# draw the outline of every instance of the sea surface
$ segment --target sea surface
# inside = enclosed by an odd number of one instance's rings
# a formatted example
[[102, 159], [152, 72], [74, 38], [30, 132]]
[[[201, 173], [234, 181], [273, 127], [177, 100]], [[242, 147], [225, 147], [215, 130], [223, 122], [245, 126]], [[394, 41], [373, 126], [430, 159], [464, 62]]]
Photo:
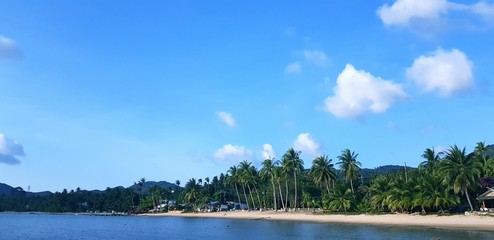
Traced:
[[470, 230], [461, 230], [407, 227], [363, 225], [359, 224], [311, 223], [286, 221], [250, 220], [206, 218], [168, 217], [112, 216], [66, 215], [33, 214], [0, 214], [0, 239], [48, 239], [52, 240], [59, 239], [86, 239], [91, 240], [118, 239], [122, 240], [133, 239], [229, 239], [237, 240], [246, 239], [254, 239], [258, 240], [265, 239], [297, 239], [301, 240], [312, 239], [431, 239], [494, 239], [494, 232]]

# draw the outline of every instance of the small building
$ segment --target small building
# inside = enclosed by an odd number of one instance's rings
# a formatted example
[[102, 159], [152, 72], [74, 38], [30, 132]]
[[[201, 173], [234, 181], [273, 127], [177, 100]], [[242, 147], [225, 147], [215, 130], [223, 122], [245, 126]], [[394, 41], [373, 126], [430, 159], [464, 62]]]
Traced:
[[494, 189], [492, 188], [488, 188], [488, 190], [482, 194], [477, 197], [477, 199], [482, 201], [482, 205], [480, 210], [483, 211], [494, 212]]

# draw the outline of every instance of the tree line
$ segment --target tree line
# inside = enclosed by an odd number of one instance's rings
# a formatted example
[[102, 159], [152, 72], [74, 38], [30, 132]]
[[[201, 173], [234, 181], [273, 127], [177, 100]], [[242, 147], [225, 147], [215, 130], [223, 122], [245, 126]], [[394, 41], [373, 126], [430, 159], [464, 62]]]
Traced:
[[333, 212], [426, 212], [463, 211], [467, 208], [472, 211], [478, 209], [480, 202], [475, 198], [486, 190], [480, 183], [480, 179], [494, 175], [494, 158], [490, 148], [483, 142], [478, 142], [473, 153], [466, 153], [466, 150], [455, 145], [440, 153], [429, 147], [422, 154], [423, 161], [417, 168], [379, 174], [366, 178], [361, 175], [361, 164], [356, 153], [348, 149], [343, 150], [335, 162], [325, 154], [314, 158], [309, 168], [304, 168], [304, 161], [300, 157], [300, 153], [291, 148], [286, 151], [280, 159], [265, 159], [259, 170], [245, 159], [237, 165], [231, 166], [225, 174], [221, 174], [222, 181], [212, 183], [199, 181], [193, 178], [186, 183], [181, 200], [195, 210], [206, 208], [209, 202], [213, 200], [220, 201], [219, 195], [233, 201], [245, 204], [247, 209], [272, 209], [285, 211], [306, 208], [320, 208], [326, 211]]
[[283, 211], [319, 208], [329, 212], [434, 212], [474, 210], [480, 206], [480, 202], [475, 198], [486, 190], [480, 183], [479, 179], [494, 176], [494, 153], [482, 142], [478, 142], [473, 153], [466, 153], [466, 150], [455, 145], [439, 153], [433, 148], [427, 148], [421, 156], [424, 161], [419, 164], [418, 168], [404, 168], [398, 171], [375, 174], [369, 177], [362, 176], [362, 166], [358, 158], [358, 154], [348, 149], [343, 150], [335, 162], [325, 154], [314, 158], [307, 169], [299, 153], [290, 147], [279, 159], [265, 159], [258, 170], [248, 159], [232, 166], [225, 172], [211, 178], [190, 178], [182, 189], [179, 180], [175, 182], [178, 187], [174, 190], [155, 186], [145, 189], [146, 179], [142, 178], [129, 188], [118, 187], [99, 192], [78, 189], [41, 196], [31, 195], [21, 189], [14, 194], [0, 196], [0, 211], [80, 212], [147, 212], [151, 210], [167, 211], [169, 207], [192, 211], [209, 208], [212, 201], [221, 204], [236, 202], [242, 208], [256, 210], [278, 210]]

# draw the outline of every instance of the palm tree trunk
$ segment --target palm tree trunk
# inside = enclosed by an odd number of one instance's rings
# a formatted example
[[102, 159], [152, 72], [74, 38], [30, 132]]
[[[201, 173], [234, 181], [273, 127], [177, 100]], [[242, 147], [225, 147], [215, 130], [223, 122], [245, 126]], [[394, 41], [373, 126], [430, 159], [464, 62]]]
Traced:
[[276, 188], [274, 183], [274, 179], [272, 177], [271, 181], [273, 190], [273, 204], [274, 210], [277, 210], [276, 195]]
[[238, 189], [236, 183], [235, 184], [235, 188], [239, 203], [240, 205], [241, 203], [241, 201]]
[[258, 190], [255, 184], [253, 185], [254, 189], [255, 193], [256, 193], [259, 205], [259, 207], [261, 210], [262, 206]]
[[354, 195], [354, 190], [353, 183], [352, 179], [350, 179], [351, 187], [352, 195]]
[[285, 181], [286, 193], [286, 199], [285, 197], [286, 202], [286, 206], [288, 209], [288, 180], [286, 177]]
[[249, 209], [249, 205], [248, 200], [245, 189], [245, 185], [241, 186], [243, 187], [244, 196], [246, 201], [247, 209]]
[[295, 189], [294, 202], [294, 208], [297, 209], [297, 197], [298, 199], [297, 190], [297, 181], [296, 172], [294, 169], [294, 185]]
[[468, 203], [469, 203], [470, 208], [472, 212], [474, 211], [471, 201], [469, 197], [468, 191], [465, 187], [464, 190], [464, 191], [466, 195]]
[[326, 184], [326, 189], [328, 193], [328, 198], [330, 195], [330, 191], [329, 184], [326, 179], [326, 183], [325, 186]]
[[252, 191], [249, 184], [247, 184], [248, 190], [249, 188], [249, 193], [251, 198], [254, 209], [256, 209], [256, 207], [253, 196]]
[[283, 195], [282, 192], [280, 179], [278, 179], [278, 185], [280, 197], [281, 202], [283, 210], [285, 210], [285, 204], [283, 199]]

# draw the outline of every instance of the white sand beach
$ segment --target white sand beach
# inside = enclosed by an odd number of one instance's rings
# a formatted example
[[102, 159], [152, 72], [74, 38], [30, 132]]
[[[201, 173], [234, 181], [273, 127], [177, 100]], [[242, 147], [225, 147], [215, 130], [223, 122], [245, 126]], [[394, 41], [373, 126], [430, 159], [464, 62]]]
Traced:
[[230, 211], [228, 212], [198, 213], [187, 213], [175, 212], [152, 214], [141, 214], [141, 216], [172, 217], [188, 217], [211, 218], [249, 219], [258, 220], [298, 221], [307, 222], [330, 223], [369, 224], [381, 225], [410, 226], [416, 226], [442, 228], [467, 229], [472, 230], [494, 231], [494, 217], [490, 216], [473, 216], [459, 215], [445, 216], [429, 215], [423, 216], [419, 215], [399, 214], [367, 215], [369, 214], [351, 215], [315, 214], [311, 212], [285, 212], [263, 211]]

